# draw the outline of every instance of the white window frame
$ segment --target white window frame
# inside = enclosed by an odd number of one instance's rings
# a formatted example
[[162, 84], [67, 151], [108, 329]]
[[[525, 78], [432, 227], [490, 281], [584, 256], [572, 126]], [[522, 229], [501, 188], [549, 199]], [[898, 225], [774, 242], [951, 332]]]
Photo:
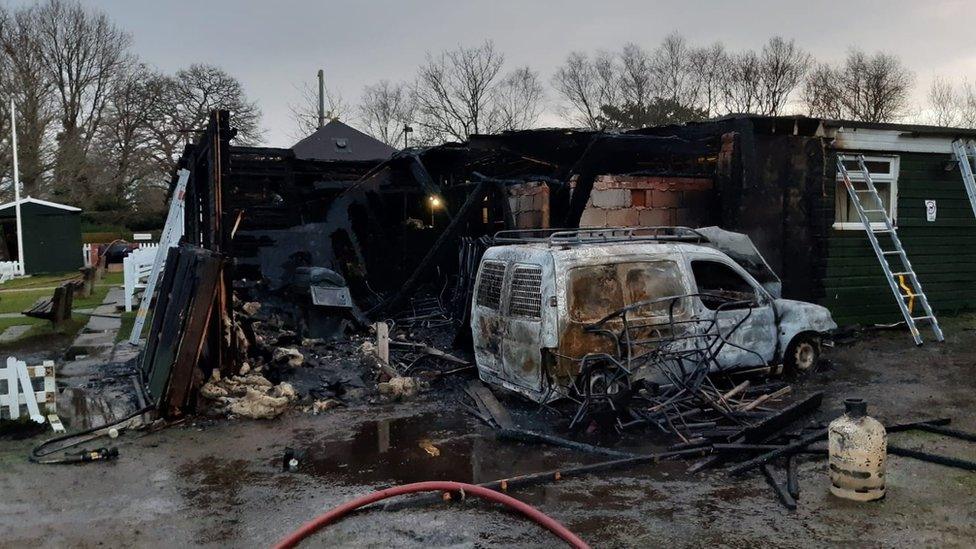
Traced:
[[[872, 155], [874, 156], [864, 156], [864, 162], [890, 162], [890, 169], [888, 174], [871, 174], [871, 179], [874, 184], [882, 183], [890, 186], [889, 201], [887, 212], [894, 226], [897, 226], [898, 179], [899, 175], [900, 159], [899, 155]], [[835, 196], [835, 220], [831, 228], [842, 230], [864, 230], [864, 225], [859, 221], [838, 221], [839, 213], [847, 211], [850, 198], [841, 174], [838, 169], [835, 178], [836, 183]], [[860, 182], [864, 180], [862, 173], [858, 170], [848, 170], [852, 182]], [[871, 229], [883, 229], [885, 224], [881, 222], [871, 222]], [[842, 150], [838, 154], [844, 154]]]

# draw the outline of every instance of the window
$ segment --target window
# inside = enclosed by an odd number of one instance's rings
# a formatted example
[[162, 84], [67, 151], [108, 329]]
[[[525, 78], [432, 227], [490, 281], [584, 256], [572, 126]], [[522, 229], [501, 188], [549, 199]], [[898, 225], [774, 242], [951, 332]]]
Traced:
[[[688, 292], [683, 283], [681, 273], [676, 263], [669, 261], [636, 262], [580, 267], [570, 272], [568, 305], [571, 319], [578, 322], [593, 322], [601, 319], [627, 305], [643, 301], [674, 296], [682, 296]], [[633, 317], [644, 318], [667, 315], [671, 302], [665, 300], [638, 308]], [[686, 303], [681, 302], [674, 309], [676, 317], [684, 312]]]
[[[865, 156], [864, 161], [877, 192], [888, 215], [894, 224], [897, 217], [897, 184], [899, 165], [899, 156]], [[841, 174], [838, 169], [836, 176], [835, 220], [833, 228], [843, 230], [864, 230], [863, 225], [851, 200]], [[854, 187], [858, 189], [866, 188], [863, 175], [857, 160], [851, 159], [844, 162]], [[861, 198], [864, 209], [877, 209], [878, 206], [868, 193], [862, 193]], [[879, 213], [868, 213], [868, 218], [872, 223], [872, 228], [883, 228], [883, 219]]]
[[486, 260], [482, 266], [481, 278], [477, 292], [477, 305], [484, 306], [498, 311], [500, 303], [501, 292], [506, 270], [506, 264], [502, 262], [496, 261]]
[[[691, 262], [693, 274], [697, 283], [699, 294], [706, 294], [701, 297], [702, 302], [709, 310], [715, 310], [721, 305], [731, 300], [736, 301], [756, 301], [756, 290], [753, 285], [728, 265], [713, 261], [697, 260]], [[733, 309], [737, 307], [726, 307], [726, 309]]]
[[541, 317], [541, 305], [542, 301], [541, 288], [542, 269], [538, 266], [516, 264], [513, 270], [510, 292], [509, 314], [537, 319]]

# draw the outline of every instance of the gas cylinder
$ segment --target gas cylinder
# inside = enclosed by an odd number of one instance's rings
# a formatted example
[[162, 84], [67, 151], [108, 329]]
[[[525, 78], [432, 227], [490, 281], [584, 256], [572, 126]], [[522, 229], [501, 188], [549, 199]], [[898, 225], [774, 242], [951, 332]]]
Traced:
[[851, 398], [845, 400], [845, 414], [831, 422], [828, 429], [829, 473], [831, 481], [831, 492], [836, 496], [857, 501], [869, 501], [883, 498], [885, 493], [886, 437], [885, 427], [881, 423], [867, 415], [867, 404], [863, 399]]

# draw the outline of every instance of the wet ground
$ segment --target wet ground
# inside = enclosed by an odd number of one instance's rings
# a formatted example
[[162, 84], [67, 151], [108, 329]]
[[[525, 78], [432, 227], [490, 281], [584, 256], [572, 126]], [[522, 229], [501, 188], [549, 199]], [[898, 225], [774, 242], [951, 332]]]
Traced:
[[[326, 508], [372, 490], [413, 481], [442, 479], [476, 482], [594, 462], [603, 459], [563, 449], [495, 440], [490, 429], [448, 402], [419, 402], [379, 407], [341, 408], [316, 416], [293, 413], [274, 421], [203, 421], [148, 435], [128, 435], [119, 440], [121, 458], [114, 462], [79, 466], [38, 466], [24, 459], [32, 441], [0, 441], [0, 546], [180, 546], [267, 546]], [[559, 520], [594, 546], [756, 547], [869, 546], [971, 546], [976, 538], [976, 474], [890, 455], [887, 499], [859, 505], [830, 496], [824, 461], [810, 456], [801, 460], [799, 510], [785, 511], [759, 474], [733, 481], [719, 471], [688, 476], [684, 461], [570, 479], [510, 493]], [[960, 319], [947, 326], [948, 342], [915, 348], [905, 332], [875, 333], [828, 351], [829, 365], [797, 386], [797, 392], [827, 391], [820, 419], [836, 417], [846, 396], [868, 398], [873, 416], [890, 420], [949, 415], [957, 428], [976, 432], [976, 331]], [[387, 511], [373, 510], [355, 514], [316, 536], [309, 546], [421, 547], [554, 546], [556, 540], [533, 524], [490, 505], [468, 500]], [[976, 460], [976, 445], [921, 433], [892, 434], [891, 443]], [[297, 472], [282, 471], [282, 456], [288, 447], [304, 453]]]

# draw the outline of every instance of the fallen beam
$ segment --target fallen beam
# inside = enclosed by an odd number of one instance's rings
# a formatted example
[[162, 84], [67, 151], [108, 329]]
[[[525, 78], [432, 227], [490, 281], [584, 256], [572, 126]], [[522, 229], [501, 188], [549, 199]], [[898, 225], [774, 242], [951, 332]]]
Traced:
[[771, 467], [767, 464], [763, 464], [761, 468], [764, 475], [768, 483], [773, 489], [781, 503], [789, 510], [797, 510], [797, 502], [784, 486], [776, 480]]
[[[592, 473], [624, 469], [640, 465], [656, 463], [675, 457], [701, 455], [711, 451], [706, 447], [669, 451], [626, 458], [573, 467], [523, 475], [481, 483], [477, 486], [503, 491], [557, 481], [567, 478], [583, 476]], [[393, 502], [382, 507], [385, 510], [394, 510], [418, 504], [441, 500], [440, 495], [431, 497], [420, 497], [401, 502]]]
[[976, 434], [944, 427], [929, 423], [922, 423], [917, 426], [917, 429], [925, 431], [939, 434], [963, 440], [976, 442]]
[[[790, 444], [783, 446], [742, 463], [728, 470], [729, 476], [737, 476], [778, 458], [799, 452], [803, 448], [812, 443], [827, 437], [827, 429], [823, 428], [805, 436]], [[900, 432], [915, 429], [921, 424], [944, 425], [950, 422], [950, 418], [938, 418], [940, 419], [916, 421], [886, 426], [887, 433]]]
[[792, 455], [787, 458], [787, 480], [786, 484], [787, 490], [790, 495], [795, 500], [799, 498], [798, 468], [795, 455]]
[[976, 462], [934, 454], [888, 444], [887, 448], [887, 452], [892, 455], [906, 457], [950, 467], [971, 471], [976, 471]]
[[638, 454], [629, 453], [593, 445], [583, 443], [535, 431], [510, 428], [504, 428], [497, 431], [497, 435], [500, 439], [524, 442], [534, 442], [548, 444], [567, 448], [584, 452], [622, 458], [627, 458], [638, 457]]

